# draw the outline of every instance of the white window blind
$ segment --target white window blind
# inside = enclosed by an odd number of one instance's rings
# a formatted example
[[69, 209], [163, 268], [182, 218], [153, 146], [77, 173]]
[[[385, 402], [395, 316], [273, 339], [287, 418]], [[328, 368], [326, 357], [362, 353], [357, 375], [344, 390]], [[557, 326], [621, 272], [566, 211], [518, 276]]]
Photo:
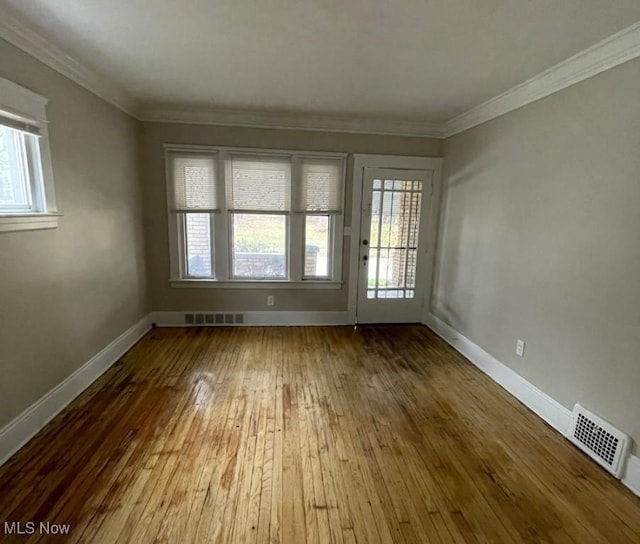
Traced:
[[15, 115], [8, 111], [0, 110], [0, 125], [14, 130], [19, 132], [28, 134], [39, 137], [41, 136], [41, 130], [38, 122], [30, 119]]
[[300, 200], [296, 211], [310, 213], [342, 213], [342, 161], [327, 159], [302, 159], [302, 172]]
[[289, 159], [267, 159], [259, 157], [233, 157], [228, 162], [228, 172], [230, 211], [288, 212], [290, 208], [291, 163]]
[[216, 193], [216, 175], [215, 171], [216, 161], [212, 155], [194, 154], [170, 153], [173, 196], [172, 211], [200, 211], [204, 212], [219, 211]]

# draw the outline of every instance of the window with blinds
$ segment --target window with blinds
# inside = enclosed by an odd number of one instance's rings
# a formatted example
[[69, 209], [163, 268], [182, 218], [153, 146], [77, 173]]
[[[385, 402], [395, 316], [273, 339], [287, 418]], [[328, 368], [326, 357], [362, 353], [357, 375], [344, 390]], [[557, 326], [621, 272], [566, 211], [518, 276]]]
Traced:
[[215, 278], [214, 265], [214, 223], [212, 214], [221, 211], [218, 207], [216, 176], [216, 156], [208, 153], [169, 152], [167, 156], [170, 182], [169, 209], [174, 216], [171, 221], [178, 225], [179, 233], [183, 250], [181, 272], [181, 276], [189, 278]]
[[5, 112], [0, 111], [0, 213], [24, 213], [44, 211], [44, 202], [42, 195], [39, 145], [40, 129], [36, 124], [16, 119]]
[[288, 278], [287, 246], [288, 214], [290, 210], [291, 190], [291, 157], [233, 156], [227, 162], [229, 203], [231, 239], [232, 277], [239, 279], [276, 279], [280, 280]]
[[303, 158], [301, 166], [301, 186], [299, 202], [297, 208], [298, 212], [304, 214], [304, 263], [303, 278], [308, 279], [316, 278], [321, 279], [330, 278], [332, 269], [333, 221], [332, 216], [342, 214], [342, 161], [333, 159], [311, 158]]
[[197, 150], [167, 146], [168, 192], [169, 213], [175, 216], [176, 231], [172, 245], [172, 276], [176, 278], [224, 281], [331, 281], [340, 274], [344, 161], [343, 156], [321, 156], [292, 152], [255, 152], [225, 148]]
[[55, 228], [58, 223], [58, 214], [56, 205], [50, 154], [46, 110], [47, 99], [4, 78], [0, 78], [0, 232]]

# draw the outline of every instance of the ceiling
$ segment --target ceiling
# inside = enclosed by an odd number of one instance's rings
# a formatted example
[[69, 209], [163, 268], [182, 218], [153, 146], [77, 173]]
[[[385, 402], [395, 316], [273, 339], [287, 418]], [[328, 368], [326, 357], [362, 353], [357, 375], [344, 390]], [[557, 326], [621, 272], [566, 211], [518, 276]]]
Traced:
[[311, 0], [81, 0], [0, 0], [0, 4], [79, 62], [92, 69], [128, 93], [143, 107], [208, 109], [213, 108], [417, 121], [439, 124], [495, 96], [614, 33], [640, 20], [640, 0], [629, 0]]

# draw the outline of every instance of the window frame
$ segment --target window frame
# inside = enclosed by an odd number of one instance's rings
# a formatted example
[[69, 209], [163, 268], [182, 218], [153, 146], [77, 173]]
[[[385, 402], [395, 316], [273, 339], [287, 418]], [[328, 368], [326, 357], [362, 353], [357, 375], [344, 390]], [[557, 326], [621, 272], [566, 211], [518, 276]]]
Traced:
[[[343, 247], [346, 179], [346, 153], [196, 145], [164, 144], [164, 153], [169, 234], [170, 274], [169, 281], [172, 287], [257, 288], [339, 289], [342, 285], [342, 251]], [[244, 211], [229, 209], [229, 191], [227, 162], [231, 156], [243, 156], [257, 158], [285, 159], [291, 163], [290, 202], [289, 211], [275, 213], [267, 210], [262, 212], [250, 211], [262, 215], [285, 215], [286, 278], [250, 278], [233, 276], [233, 216]], [[186, 274], [186, 253], [184, 245], [184, 229], [180, 227], [179, 217], [184, 213], [171, 211], [171, 197], [173, 185], [171, 153], [200, 153], [213, 156], [215, 161], [217, 197], [221, 211], [209, 212], [212, 227], [211, 250], [213, 277], [191, 277]], [[315, 159], [334, 160], [340, 164], [340, 195], [341, 211], [337, 213], [313, 212], [298, 212], [295, 208], [301, 189], [302, 161]], [[329, 275], [325, 277], [304, 277], [305, 241], [304, 225], [306, 215], [328, 215], [330, 219]]]
[[0, 117], [10, 121], [15, 124], [31, 128], [23, 130], [0, 120], [0, 124], [18, 133], [24, 134], [20, 139], [23, 154], [21, 168], [26, 179], [22, 181], [23, 188], [30, 191], [30, 205], [12, 207], [6, 206], [0, 207], [0, 232], [5, 232], [56, 228], [60, 214], [57, 209], [53, 179], [46, 110], [47, 99], [5, 78], [0, 78]]
[[201, 212], [173, 212], [176, 214], [178, 221], [179, 239], [182, 245], [181, 255], [180, 253], [181, 261], [180, 268], [183, 272], [186, 279], [210, 279], [212, 276], [201, 276], [188, 274], [188, 247], [186, 239], [186, 230], [187, 216], [191, 214], [195, 215], [200, 214], [208, 216], [209, 230], [209, 239], [211, 247], [211, 261], [210, 265], [213, 276], [215, 279], [215, 272], [216, 268], [214, 246], [214, 220], [213, 213]]

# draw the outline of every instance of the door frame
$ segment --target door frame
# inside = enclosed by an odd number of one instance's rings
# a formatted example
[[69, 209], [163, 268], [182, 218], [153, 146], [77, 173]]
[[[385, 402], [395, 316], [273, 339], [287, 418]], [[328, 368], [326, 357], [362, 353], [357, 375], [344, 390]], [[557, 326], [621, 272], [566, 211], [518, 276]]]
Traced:
[[360, 247], [360, 227], [362, 204], [363, 177], [365, 168], [381, 168], [415, 170], [427, 170], [433, 172], [433, 193], [428, 211], [428, 223], [426, 227], [427, 234], [425, 267], [417, 281], [423, 281], [425, 286], [422, 304], [422, 322], [425, 322], [431, 307], [434, 267], [435, 249], [436, 243], [441, 190], [442, 158], [386, 155], [353, 154], [352, 185], [352, 201], [350, 227], [345, 228], [345, 235], [350, 235], [348, 290], [348, 317], [350, 322], [356, 323], [357, 311], [357, 299]]

